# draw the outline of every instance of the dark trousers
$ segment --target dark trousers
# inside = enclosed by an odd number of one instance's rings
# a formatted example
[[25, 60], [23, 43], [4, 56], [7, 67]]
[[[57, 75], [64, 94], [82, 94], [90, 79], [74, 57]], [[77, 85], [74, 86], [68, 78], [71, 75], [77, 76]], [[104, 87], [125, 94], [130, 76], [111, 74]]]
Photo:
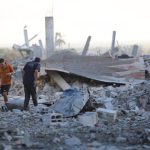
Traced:
[[24, 85], [25, 98], [24, 105], [24, 110], [27, 110], [28, 108], [29, 103], [30, 99], [30, 96], [32, 96], [32, 100], [35, 107], [36, 106], [38, 105], [37, 98], [36, 90], [36, 86], [32, 85]]

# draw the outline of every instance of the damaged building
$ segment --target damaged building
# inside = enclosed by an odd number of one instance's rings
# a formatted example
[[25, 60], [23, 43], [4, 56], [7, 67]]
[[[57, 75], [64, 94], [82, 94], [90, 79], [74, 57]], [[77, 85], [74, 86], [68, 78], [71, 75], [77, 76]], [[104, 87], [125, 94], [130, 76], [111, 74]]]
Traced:
[[[135, 149], [139, 150], [143, 149], [148, 150], [150, 149], [150, 83], [144, 73], [149, 70], [149, 56], [137, 56], [138, 47], [134, 45], [132, 56], [122, 53], [115, 47], [115, 38], [116, 32], [113, 30], [112, 42], [111, 49], [103, 55], [99, 56], [89, 56], [87, 53], [89, 47], [91, 36], [88, 37], [81, 55], [71, 50], [65, 50], [53, 52], [54, 48], [54, 45], [49, 43], [49, 39], [53, 44], [53, 40], [49, 33], [53, 33], [53, 18], [45, 18], [46, 29], [52, 29], [46, 32], [47, 45], [46, 46], [48, 58], [42, 60], [41, 65], [41, 75], [38, 81], [38, 108], [34, 107], [32, 102], [30, 100], [29, 111], [23, 111], [24, 93], [21, 70], [24, 64], [26, 59], [24, 56], [16, 68], [16, 73], [13, 77], [13, 81], [14, 81], [10, 90], [8, 102], [4, 106], [2, 94], [0, 98], [0, 123], [0, 149], [9, 150], [20, 149], [37, 150], [41, 149], [46, 150], [52, 149], [57, 150], [78, 150], [131, 150]], [[34, 50], [35, 46], [30, 47], [26, 29], [24, 27], [25, 43], [26, 48], [21, 47], [17, 47], [19, 51], [25, 50], [30, 57], [31, 52], [34, 57]], [[38, 46], [38, 50], [42, 53], [37, 53], [41, 56], [44, 49], [42, 46]]]

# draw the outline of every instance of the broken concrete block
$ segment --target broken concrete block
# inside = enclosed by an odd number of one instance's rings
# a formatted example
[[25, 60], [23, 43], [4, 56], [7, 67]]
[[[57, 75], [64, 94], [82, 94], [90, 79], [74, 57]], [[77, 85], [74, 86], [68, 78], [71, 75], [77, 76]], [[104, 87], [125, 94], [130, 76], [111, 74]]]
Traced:
[[16, 109], [23, 110], [24, 104], [24, 97], [19, 97], [21, 96], [15, 97], [16, 96], [9, 98], [8, 103], [7, 101], [6, 105], [8, 109], [9, 110]]
[[113, 110], [106, 109], [102, 108], [99, 108], [95, 111], [98, 113], [98, 117], [101, 118], [103, 118], [112, 122], [114, 122], [116, 120], [117, 116], [117, 111]]
[[59, 113], [52, 113], [50, 117], [50, 120], [52, 124], [57, 124], [61, 122], [63, 122], [63, 115]]
[[87, 112], [82, 115], [79, 115], [78, 118], [79, 122], [83, 124], [85, 126], [91, 126], [91, 127], [95, 126], [95, 125], [98, 121], [98, 117], [97, 112]]
[[87, 92], [85, 88], [87, 87], [84, 87], [83, 91], [79, 90], [77, 90], [77, 89], [73, 87], [63, 92], [63, 94], [59, 97], [61, 98], [57, 100], [56, 103], [54, 103], [51, 107], [54, 111], [64, 115], [66, 117], [74, 116], [78, 114], [83, 108], [87, 102], [89, 98], [89, 93]]
[[56, 125], [60, 123], [63, 123], [63, 115], [62, 114], [53, 112], [53, 113], [50, 114], [50, 113], [47, 114], [42, 116], [42, 120], [45, 125], [51, 125], [49, 124], [53, 125]]
[[108, 109], [111, 109], [112, 111], [113, 107], [113, 103], [112, 105], [113, 98], [108, 98], [110, 97], [106, 98], [105, 99], [103, 102], [104, 106]]

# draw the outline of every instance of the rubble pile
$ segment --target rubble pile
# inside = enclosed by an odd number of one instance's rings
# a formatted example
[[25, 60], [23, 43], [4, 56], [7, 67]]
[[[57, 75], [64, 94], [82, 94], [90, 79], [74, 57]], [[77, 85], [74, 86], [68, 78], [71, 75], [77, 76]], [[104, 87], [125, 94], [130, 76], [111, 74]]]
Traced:
[[21, 80], [15, 80], [15, 83], [13, 83], [10, 91], [11, 95], [24, 96], [24, 92], [23, 85]]
[[[98, 150], [98, 149], [105, 150], [119, 150], [146, 149], [146, 150], [150, 149], [150, 111], [149, 107], [150, 103], [150, 83], [149, 81], [134, 85], [133, 84], [123, 85], [117, 87], [111, 86], [105, 86], [101, 85], [97, 86], [88, 85], [85, 94], [86, 95], [88, 90], [89, 97], [83, 97], [89, 100], [85, 103], [84, 108], [79, 111], [79, 113], [73, 116], [64, 116], [63, 113], [58, 112], [53, 109], [53, 105], [59, 102], [66, 91], [62, 91], [57, 86], [53, 86], [48, 82], [42, 81], [38, 91], [38, 100], [39, 104], [37, 108], [33, 107], [32, 102], [31, 102], [29, 111], [22, 111], [19, 109], [14, 109], [4, 112], [1, 109], [0, 118], [1, 122], [0, 127], [0, 148], [6, 150], [21, 149], [37, 149], [56, 149], [61, 150], [80, 149], [85, 150], [89, 149]], [[21, 82], [17, 81], [12, 87], [10, 94], [12, 98], [16, 94], [23, 96], [23, 87]], [[82, 90], [83, 84], [84, 83], [76, 82], [72, 85], [78, 90]], [[72, 109], [67, 111], [73, 111]]]
[[105, 106], [105, 108], [118, 110], [135, 110], [146, 109], [148, 104], [150, 104], [150, 84], [149, 82], [145, 82], [140, 84], [134, 85], [128, 85], [116, 87], [115, 88], [111, 86], [104, 87], [100, 87], [96, 88], [97, 87], [91, 87], [89, 91], [92, 98], [91, 98], [94, 102]]

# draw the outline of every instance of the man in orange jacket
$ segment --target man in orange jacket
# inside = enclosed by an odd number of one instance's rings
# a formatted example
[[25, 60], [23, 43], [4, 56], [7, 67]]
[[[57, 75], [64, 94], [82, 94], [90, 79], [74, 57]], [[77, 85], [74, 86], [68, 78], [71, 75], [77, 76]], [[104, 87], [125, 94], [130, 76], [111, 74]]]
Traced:
[[8, 97], [7, 96], [12, 83], [12, 77], [11, 79], [12, 74], [13, 74], [15, 73], [13, 68], [12, 65], [9, 64], [5, 62], [6, 61], [2, 58], [0, 58], [0, 79], [1, 93], [3, 96], [5, 104], [8, 100]]

